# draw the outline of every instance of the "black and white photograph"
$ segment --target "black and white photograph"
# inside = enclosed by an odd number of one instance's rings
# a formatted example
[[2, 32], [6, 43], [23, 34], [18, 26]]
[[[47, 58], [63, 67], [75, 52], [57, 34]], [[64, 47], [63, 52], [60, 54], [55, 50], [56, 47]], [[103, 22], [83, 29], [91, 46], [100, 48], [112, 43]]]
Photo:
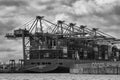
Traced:
[[120, 78], [120, 0], [0, 0], [0, 80], [119, 80]]

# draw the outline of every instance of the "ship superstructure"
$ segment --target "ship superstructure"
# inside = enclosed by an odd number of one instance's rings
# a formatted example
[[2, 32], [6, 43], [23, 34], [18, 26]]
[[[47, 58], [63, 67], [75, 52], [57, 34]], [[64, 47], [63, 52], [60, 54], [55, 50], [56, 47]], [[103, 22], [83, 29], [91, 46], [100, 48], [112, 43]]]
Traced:
[[120, 50], [114, 45], [119, 43], [120, 40], [115, 38], [112, 36], [102, 32], [97, 28], [88, 29], [87, 26], [83, 25], [78, 26], [78, 25], [74, 23], [69, 23], [68, 25], [65, 21], [59, 20], [58, 19], [57, 23], [54, 23], [45, 19], [43, 16], [37, 16], [33, 23], [32, 23], [31, 27], [23, 29], [17, 29], [16, 31], [15, 29], [13, 34], [6, 34], [6, 37], [12, 39], [18, 38], [22, 38], [23, 44], [23, 54], [24, 65], [22, 69], [23, 71], [28, 72], [69, 72], [70, 68], [74, 66], [75, 64], [95, 62], [119, 62], [120, 60]]

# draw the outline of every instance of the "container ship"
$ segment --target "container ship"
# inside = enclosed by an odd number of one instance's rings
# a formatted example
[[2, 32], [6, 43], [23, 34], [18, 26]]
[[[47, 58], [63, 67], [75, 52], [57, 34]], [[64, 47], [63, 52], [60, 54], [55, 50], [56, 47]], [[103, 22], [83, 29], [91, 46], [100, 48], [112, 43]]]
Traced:
[[[95, 73], [95, 74], [99, 73], [103, 74], [106, 73], [120, 74], [120, 49], [115, 45], [119, 45], [120, 39], [118, 39], [112, 36], [101, 31], [97, 28], [88, 29], [86, 25], [79, 25], [79, 26], [75, 23], [66, 23], [65, 21], [59, 20], [55, 23], [52, 22], [44, 18], [44, 16], [36, 16], [36, 17], [33, 22], [29, 22], [24, 25], [22, 25], [26, 27], [23, 29], [18, 29], [13, 31], [15, 32], [11, 33], [7, 33], [5, 37], [9, 39], [13, 39], [20, 38], [22, 39], [23, 51], [23, 60], [20, 61], [24, 63], [23, 64], [19, 70], [19, 71], [24, 72], [28, 72], [47, 73], [74, 73], [88, 73], [90, 74]], [[27, 26], [30, 25], [30, 27]], [[113, 71], [110, 70], [112, 69]]]

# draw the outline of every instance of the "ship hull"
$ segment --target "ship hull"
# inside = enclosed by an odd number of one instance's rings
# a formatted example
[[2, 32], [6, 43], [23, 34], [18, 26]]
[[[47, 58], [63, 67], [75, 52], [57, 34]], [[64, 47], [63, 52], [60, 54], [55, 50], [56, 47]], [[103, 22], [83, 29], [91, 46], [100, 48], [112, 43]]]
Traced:
[[56, 69], [46, 70], [40, 70], [36, 68], [29, 70], [25, 70], [22, 72], [27, 73], [69, 73], [69, 71], [70, 73], [69, 68], [63, 67], [57, 67]]
[[[45, 63], [49, 63], [51, 64], [46, 64], [42, 65], [44, 64], [38, 65], [26, 65], [24, 68], [24, 72], [40, 73], [70, 73], [68, 72], [73, 73], [85, 73], [89, 74], [89, 73], [93, 74], [92, 73], [96, 73], [93, 71], [96, 71], [93, 69], [97, 69], [99, 70], [95, 72], [97, 73], [95, 74], [99, 73], [97, 74], [102, 74], [102, 71], [103, 73], [103, 74], [107, 73], [108, 74], [110, 73], [111, 75], [112, 72], [108, 72], [108, 69], [113, 69], [113, 68], [120, 69], [120, 62], [103, 61], [99, 61], [87, 60], [77, 60], [61, 59], [53, 59], [55, 60], [49, 59], [43, 59], [34, 61], [32, 60], [27, 62], [27, 63], [31, 63], [36, 62], [43, 63], [47, 62]], [[88, 69], [88, 71], [86, 72], [82, 72], [79, 70], [83, 69], [82, 70], [86, 69], [84, 70]], [[118, 72], [116, 72], [113, 70], [113, 73], [116, 73], [116, 74], [119, 73], [120, 70], [115, 70]], [[106, 72], [104, 72], [103, 71], [103, 69], [106, 69]], [[78, 71], [80, 72], [75, 72]], [[91, 72], [90, 71], [91, 69]]]
[[[73, 65], [74, 61], [75, 60], [70, 60], [60, 59], [62, 60], [56, 59], [42, 59], [38, 60], [32, 60], [28, 61], [26, 65], [24, 66], [23, 71], [23, 72], [27, 72], [40, 73], [69, 73], [70, 67]], [[36, 64], [30, 64], [34, 62]], [[39, 65], [36, 63], [41, 63]]]

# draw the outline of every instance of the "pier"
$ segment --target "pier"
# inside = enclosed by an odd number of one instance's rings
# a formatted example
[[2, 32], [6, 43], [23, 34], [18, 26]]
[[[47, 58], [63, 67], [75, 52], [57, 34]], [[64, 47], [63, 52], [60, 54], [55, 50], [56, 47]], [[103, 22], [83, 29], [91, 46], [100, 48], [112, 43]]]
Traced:
[[116, 62], [118, 63], [114, 62], [114, 63], [109, 62], [105, 63], [104, 62], [102, 63], [90, 63], [80, 64], [76, 64], [72, 67], [70, 69], [70, 73], [73, 74], [120, 74], [120, 63]]

